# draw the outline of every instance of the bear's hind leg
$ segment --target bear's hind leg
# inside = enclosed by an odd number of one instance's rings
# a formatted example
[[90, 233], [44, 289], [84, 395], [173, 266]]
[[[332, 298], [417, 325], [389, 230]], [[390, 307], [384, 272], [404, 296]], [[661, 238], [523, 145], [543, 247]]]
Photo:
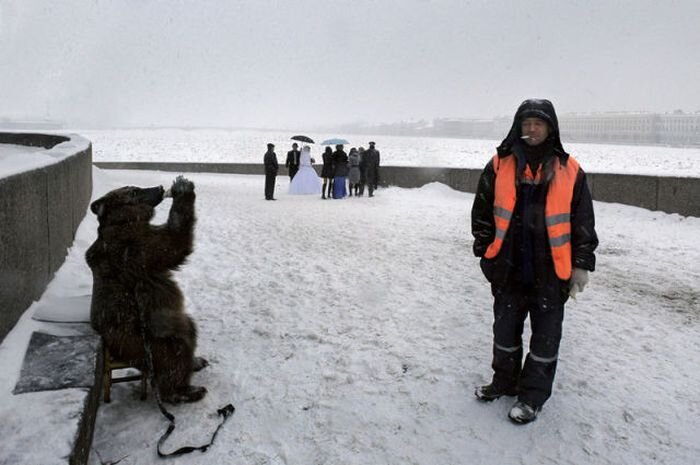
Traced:
[[208, 366], [209, 366], [209, 364], [208, 360], [204, 358], [199, 356], [195, 356], [193, 360], [193, 372], [197, 372], [203, 369]]
[[157, 338], [152, 341], [152, 350], [155, 375], [161, 399], [165, 402], [174, 403], [198, 401], [206, 395], [206, 388], [199, 386], [193, 386], [189, 384], [194, 366], [194, 359], [192, 346], [182, 339], [170, 337], [166, 338]]

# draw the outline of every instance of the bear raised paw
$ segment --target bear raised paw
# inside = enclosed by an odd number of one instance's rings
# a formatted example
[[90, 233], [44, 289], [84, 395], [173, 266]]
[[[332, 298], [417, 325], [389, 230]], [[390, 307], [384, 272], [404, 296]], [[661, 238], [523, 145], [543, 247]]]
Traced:
[[162, 186], [147, 188], [128, 186], [113, 190], [91, 204], [91, 211], [99, 218], [98, 237], [85, 254], [93, 275], [93, 290], [91, 308], [91, 325], [103, 338], [106, 346], [114, 358], [129, 362], [141, 369], [147, 369], [146, 355], [141, 322], [143, 317], [146, 336], [150, 342], [155, 380], [162, 400], [168, 402], [191, 402], [199, 400], [207, 394], [204, 387], [190, 385], [191, 373], [207, 365], [207, 361], [195, 356], [197, 333], [195, 322], [185, 313], [183, 296], [171, 273], [183, 264], [192, 251], [195, 220], [195, 200], [194, 183], [179, 175], [167, 192], [173, 199], [167, 223], [155, 226], [150, 224], [156, 208], [167, 194]]

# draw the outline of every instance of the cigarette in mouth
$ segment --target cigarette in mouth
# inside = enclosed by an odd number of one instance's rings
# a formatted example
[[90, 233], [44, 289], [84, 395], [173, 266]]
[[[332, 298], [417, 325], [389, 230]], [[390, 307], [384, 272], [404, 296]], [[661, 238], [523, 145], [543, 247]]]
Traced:
[[532, 137], [528, 135], [524, 135], [520, 137], [522, 138], [520, 139], [526, 140], [524, 139], [529, 139]]

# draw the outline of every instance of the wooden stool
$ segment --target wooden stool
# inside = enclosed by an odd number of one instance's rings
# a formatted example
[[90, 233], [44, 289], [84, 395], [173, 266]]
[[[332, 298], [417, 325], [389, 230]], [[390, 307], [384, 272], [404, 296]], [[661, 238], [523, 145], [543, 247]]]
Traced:
[[111, 399], [111, 390], [112, 384], [126, 382], [137, 381], [141, 380], [141, 394], [140, 399], [144, 401], [147, 397], [148, 387], [148, 380], [147, 371], [143, 371], [139, 370], [139, 374], [114, 378], [112, 375], [113, 370], [131, 368], [138, 369], [127, 362], [119, 361], [112, 358], [106, 347], [104, 350], [104, 371], [103, 375], [104, 401], [106, 403], [110, 403]]

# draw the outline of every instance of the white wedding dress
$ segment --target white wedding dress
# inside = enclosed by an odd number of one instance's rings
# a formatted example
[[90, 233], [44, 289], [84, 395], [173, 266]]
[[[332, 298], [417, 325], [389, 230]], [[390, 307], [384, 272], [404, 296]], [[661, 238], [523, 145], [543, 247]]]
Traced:
[[311, 164], [310, 148], [307, 146], [302, 149], [300, 156], [300, 165], [299, 169], [290, 183], [289, 188], [289, 194], [297, 195], [314, 194], [319, 195], [321, 192], [321, 188], [322, 182]]

